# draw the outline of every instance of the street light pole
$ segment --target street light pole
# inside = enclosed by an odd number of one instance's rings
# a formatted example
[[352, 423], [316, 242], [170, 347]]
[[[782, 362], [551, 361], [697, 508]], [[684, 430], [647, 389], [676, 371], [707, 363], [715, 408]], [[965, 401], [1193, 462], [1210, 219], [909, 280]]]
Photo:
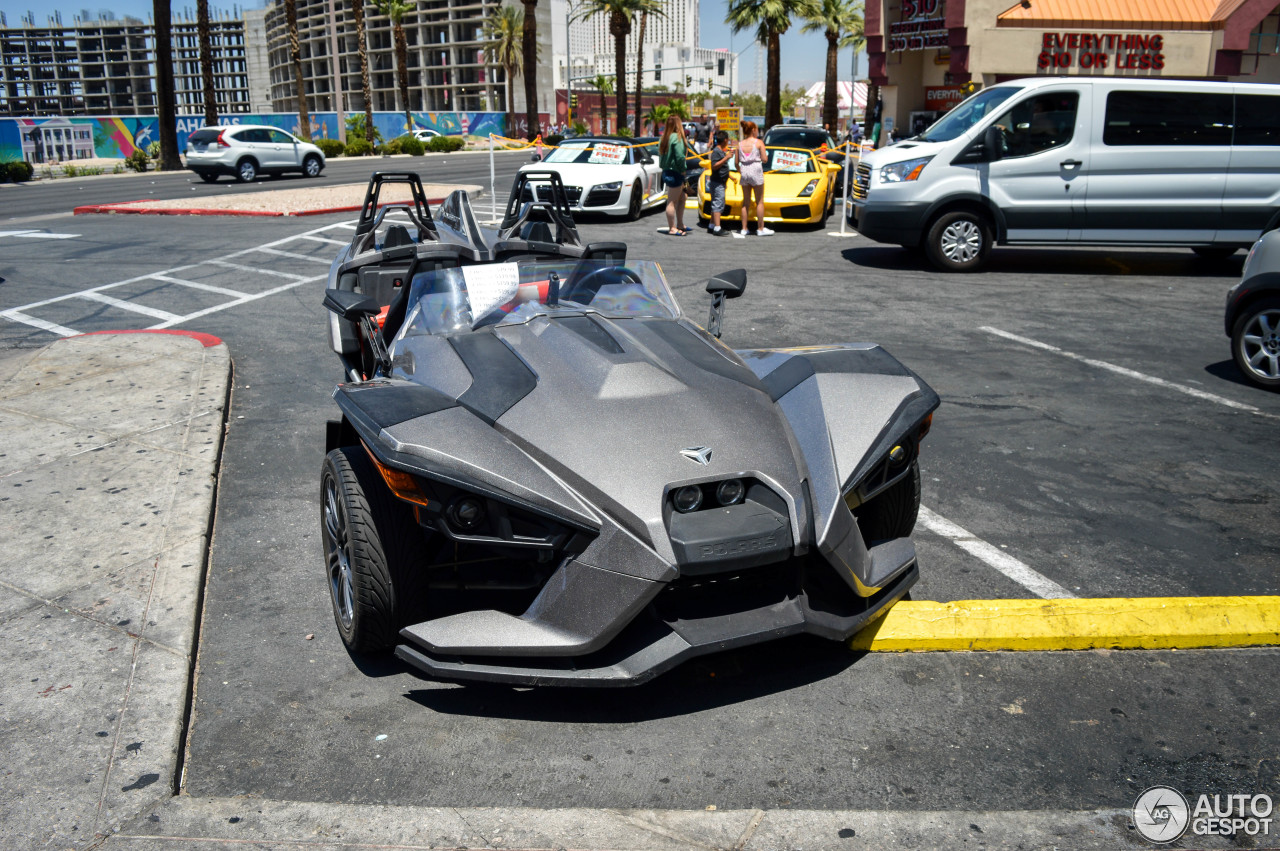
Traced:
[[572, 126], [572, 72], [571, 49], [571, 36], [570, 32], [571, 20], [571, 2], [566, 2], [565, 61], [566, 89], [566, 130]]

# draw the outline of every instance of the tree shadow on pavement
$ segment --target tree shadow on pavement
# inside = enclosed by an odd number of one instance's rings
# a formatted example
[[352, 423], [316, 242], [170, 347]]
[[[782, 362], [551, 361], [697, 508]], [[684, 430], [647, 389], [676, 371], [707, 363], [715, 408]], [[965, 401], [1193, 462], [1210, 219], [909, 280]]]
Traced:
[[647, 683], [632, 688], [529, 688], [482, 684], [409, 690], [406, 697], [433, 711], [456, 715], [471, 715], [533, 721], [622, 724], [673, 717], [714, 709], [805, 686], [841, 674], [864, 654], [853, 654], [844, 643], [807, 636], [800, 636], [692, 659]]
[[857, 266], [887, 271], [931, 272], [939, 276], [994, 273], [1000, 274], [1069, 276], [1074, 275], [1199, 277], [1239, 279], [1245, 254], [1240, 252], [1226, 259], [1202, 258], [1185, 249], [1176, 250], [1110, 249], [1104, 247], [1076, 248], [1047, 247], [1040, 248], [1000, 247], [993, 249], [981, 270], [976, 273], [943, 273], [930, 263], [922, 249], [874, 244], [845, 249], [840, 253], [843, 259]]

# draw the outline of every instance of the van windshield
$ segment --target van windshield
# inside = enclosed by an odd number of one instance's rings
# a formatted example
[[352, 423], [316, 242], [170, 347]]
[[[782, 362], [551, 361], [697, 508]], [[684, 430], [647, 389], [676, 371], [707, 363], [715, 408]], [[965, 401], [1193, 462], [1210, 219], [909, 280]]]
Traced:
[[932, 142], [941, 142], [950, 141], [962, 135], [979, 122], [991, 114], [998, 106], [1021, 90], [1019, 86], [1000, 86], [981, 91], [962, 102], [917, 137], [919, 141]]

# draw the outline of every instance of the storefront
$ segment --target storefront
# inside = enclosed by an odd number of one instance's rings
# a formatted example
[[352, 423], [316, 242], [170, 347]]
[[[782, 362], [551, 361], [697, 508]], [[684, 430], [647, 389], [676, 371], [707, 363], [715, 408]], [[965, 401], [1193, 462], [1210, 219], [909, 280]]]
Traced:
[[986, 85], [1032, 75], [1094, 75], [1280, 83], [1280, 9], [1275, 0], [1114, 0], [1105, 6], [1089, 0], [1022, 0], [1010, 8], [1008, 0], [868, 0], [865, 15], [871, 82], [880, 86], [884, 141], [894, 127], [908, 134], [964, 98], [965, 84]]

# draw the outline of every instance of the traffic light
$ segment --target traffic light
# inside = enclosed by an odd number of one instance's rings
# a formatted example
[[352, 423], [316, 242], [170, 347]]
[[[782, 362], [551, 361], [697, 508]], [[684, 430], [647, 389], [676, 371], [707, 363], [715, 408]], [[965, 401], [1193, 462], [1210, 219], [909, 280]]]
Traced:
[[966, 97], [976, 92], [979, 88], [979, 84], [974, 81], [965, 82], [961, 87], [961, 92]]
[[691, 75], [686, 75], [685, 82], [686, 87], [690, 86], [692, 83], [692, 79]]
[[573, 110], [578, 108], [578, 93], [570, 93], [570, 106]]

